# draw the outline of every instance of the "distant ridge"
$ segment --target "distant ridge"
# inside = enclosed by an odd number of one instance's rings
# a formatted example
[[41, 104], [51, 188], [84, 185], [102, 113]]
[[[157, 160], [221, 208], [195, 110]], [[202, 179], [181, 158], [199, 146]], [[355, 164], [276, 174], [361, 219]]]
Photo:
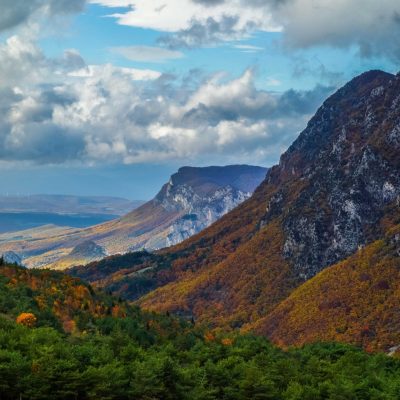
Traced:
[[[45, 227], [34, 231], [16, 232], [12, 234], [0, 235], [0, 251], [13, 251], [21, 256], [28, 267], [44, 267], [63, 269], [72, 265], [83, 264], [102, 258], [106, 254], [114, 254], [143, 249], [154, 250], [176, 244], [202, 230], [251, 196], [252, 192], [265, 178], [267, 172], [266, 168], [243, 165], [220, 167], [183, 167], [166, 183], [155, 198], [118, 219], [85, 229], [65, 229]], [[102, 248], [104, 253], [95, 251], [91, 254], [86, 252], [84, 257], [77, 257], [71, 254], [75, 248], [86, 241]]]

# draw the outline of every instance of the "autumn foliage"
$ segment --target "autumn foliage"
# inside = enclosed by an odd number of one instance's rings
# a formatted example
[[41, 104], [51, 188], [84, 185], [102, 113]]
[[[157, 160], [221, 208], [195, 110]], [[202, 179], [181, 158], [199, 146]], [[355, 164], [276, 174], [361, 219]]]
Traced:
[[400, 226], [390, 230], [384, 239], [374, 242], [342, 262], [325, 270], [298, 288], [272, 312], [253, 326], [257, 332], [268, 336], [277, 344], [283, 347], [300, 346], [309, 343], [324, 341], [336, 341], [350, 343], [361, 346], [368, 351], [388, 351], [400, 343]]
[[37, 320], [36, 316], [32, 313], [22, 313], [16, 318], [16, 322], [27, 327], [34, 327], [37, 321]]

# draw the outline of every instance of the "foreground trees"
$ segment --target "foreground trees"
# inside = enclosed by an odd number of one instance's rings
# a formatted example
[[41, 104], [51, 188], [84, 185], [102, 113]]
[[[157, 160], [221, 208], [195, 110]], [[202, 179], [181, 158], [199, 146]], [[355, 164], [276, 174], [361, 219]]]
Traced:
[[335, 344], [318, 344], [286, 352], [275, 347], [264, 338], [220, 332], [210, 332], [207, 328], [169, 316], [143, 312], [118, 299], [94, 290], [80, 281], [55, 272], [26, 270], [16, 266], [0, 266], [0, 400], [28, 399], [33, 400], [112, 400], [240, 400], [244, 399], [255, 400], [396, 400], [400, 398], [400, 360], [381, 354], [372, 355], [350, 346]]
[[217, 337], [212, 341], [205, 341], [202, 336], [195, 333], [176, 334], [176, 339], [157, 337], [152, 333], [136, 332], [133, 328], [136, 322], [126, 319], [123, 323], [111, 317], [100, 321], [94, 332], [75, 336], [66, 336], [52, 328], [31, 328], [0, 318], [0, 399], [120, 399], [172, 399], [202, 400], [229, 399], [335, 400], [352, 399], [369, 400], [398, 399], [400, 395], [400, 361], [383, 355], [369, 355], [353, 347], [336, 344], [315, 345], [287, 352], [280, 351], [262, 338], [243, 336]]

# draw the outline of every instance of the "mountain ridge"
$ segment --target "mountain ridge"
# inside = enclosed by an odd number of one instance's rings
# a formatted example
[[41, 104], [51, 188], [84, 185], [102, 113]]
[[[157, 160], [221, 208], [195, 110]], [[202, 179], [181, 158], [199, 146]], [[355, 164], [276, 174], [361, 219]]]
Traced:
[[176, 246], [156, 253], [157, 259], [145, 265], [135, 259], [130, 266], [118, 269], [118, 259], [112, 259], [113, 267], [108, 276], [96, 281], [96, 262], [86, 268], [75, 268], [71, 272], [100, 286], [104, 286], [152, 311], [170, 312], [193, 317], [201, 322], [206, 322], [215, 327], [253, 329], [255, 323], [269, 314], [297, 288], [324, 269], [349, 257], [362, 247], [381, 239], [396, 217], [399, 205], [400, 189], [400, 161], [398, 156], [400, 144], [400, 77], [379, 71], [370, 71], [355, 78], [326, 100], [294, 143], [282, 157], [279, 164], [271, 169], [267, 177], [250, 198], [205, 230]]

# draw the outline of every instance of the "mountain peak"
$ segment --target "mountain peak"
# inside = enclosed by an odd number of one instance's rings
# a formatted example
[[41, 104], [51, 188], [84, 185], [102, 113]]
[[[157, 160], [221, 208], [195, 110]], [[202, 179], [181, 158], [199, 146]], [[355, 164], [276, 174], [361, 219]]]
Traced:
[[[298, 176], [306, 174], [312, 170], [314, 164], [321, 164], [321, 160], [334, 160], [339, 164], [354, 157], [378, 140], [382, 126], [384, 118], [388, 117], [383, 110], [388, 108], [394, 116], [396, 108], [397, 94], [400, 81], [396, 76], [379, 70], [373, 70], [364, 73], [354, 78], [326, 100], [309, 122], [306, 128], [289, 148], [281, 157], [279, 167], [275, 167], [269, 175], [271, 179], [291, 179], [294, 175]], [[388, 123], [393, 125], [393, 118], [389, 117]]]
[[377, 70], [372, 70], [366, 71], [358, 75], [348, 82], [344, 87], [349, 86], [371, 84], [382, 82], [386, 82], [391, 79], [395, 78], [395, 75], [381, 70], [375, 69]]

